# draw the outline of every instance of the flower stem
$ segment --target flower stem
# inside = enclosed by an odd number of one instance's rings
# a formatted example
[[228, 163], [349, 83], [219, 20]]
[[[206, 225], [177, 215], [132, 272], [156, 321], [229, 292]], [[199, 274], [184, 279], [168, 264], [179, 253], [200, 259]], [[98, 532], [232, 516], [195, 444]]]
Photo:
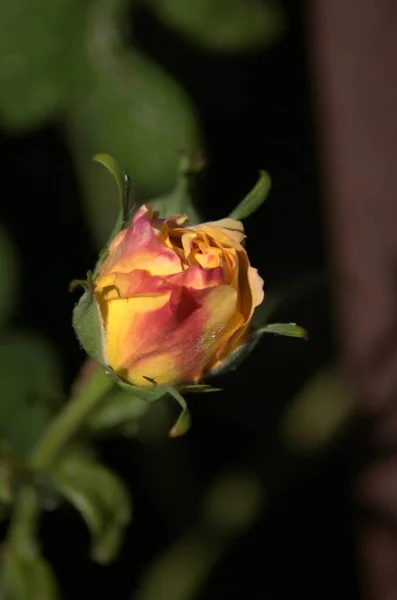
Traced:
[[114, 384], [114, 380], [108, 376], [101, 367], [92, 375], [83, 387], [72, 397], [59, 414], [50, 424], [32, 451], [29, 460], [29, 466], [35, 470], [45, 470], [57, 456], [61, 449], [80, 428], [83, 424], [85, 419], [97, 403], [103, 396]]
[[20, 556], [28, 555], [35, 551], [35, 538], [38, 518], [40, 513], [40, 503], [38, 493], [32, 484], [24, 484], [19, 489], [16, 496], [7, 537], [8, 542], [7, 546]]

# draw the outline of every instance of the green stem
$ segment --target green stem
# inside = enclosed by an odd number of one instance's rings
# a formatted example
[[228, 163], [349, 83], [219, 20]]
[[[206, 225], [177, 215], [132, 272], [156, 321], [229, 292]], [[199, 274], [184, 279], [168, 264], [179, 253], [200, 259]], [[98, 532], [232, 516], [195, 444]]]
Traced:
[[[70, 400], [50, 424], [32, 451], [28, 460], [28, 464], [31, 469], [38, 471], [47, 469], [65, 445], [84, 423], [85, 419], [97, 403], [114, 384], [113, 379], [105, 374], [102, 368], [97, 370]], [[7, 537], [7, 545], [16, 555], [28, 557], [37, 551], [36, 544], [36, 533], [41, 510], [40, 493], [32, 483], [25, 483], [17, 490]]]
[[30, 467], [35, 470], [46, 470], [62, 448], [79, 429], [84, 423], [84, 421], [96, 404], [110, 388], [114, 385], [114, 381], [110, 376], [106, 375], [103, 369], [98, 369], [76, 395], [70, 399], [58, 416], [53, 420], [45, 431], [32, 451], [29, 460]]
[[32, 484], [24, 484], [17, 492], [7, 537], [9, 547], [13, 549], [20, 557], [34, 551], [32, 544], [34, 544], [37, 522], [40, 512], [40, 504], [38, 492]]

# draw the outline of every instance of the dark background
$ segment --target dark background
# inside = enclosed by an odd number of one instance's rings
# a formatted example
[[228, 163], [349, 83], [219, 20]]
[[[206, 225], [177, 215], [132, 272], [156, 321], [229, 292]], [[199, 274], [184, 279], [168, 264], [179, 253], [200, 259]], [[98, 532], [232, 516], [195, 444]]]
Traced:
[[[202, 493], [212, 480], [226, 469], [241, 468], [256, 471], [268, 487], [270, 501], [250, 532], [230, 545], [198, 597], [208, 598], [325, 599], [359, 598], [355, 561], [354, 530], [355, 513], [350, 494], [351, 470], [349, 437], [315, 460], [291, 462], [280, 448], [275, 434], [280, 413], [307, 378], [332, 357], [333, 345], [321, 216], [321, 200], [315, 147], [316, 133], [303, 4], [284, 1], [288, 30], [278, 43], [259, 53], [241, 57], [223, 57], [200, 52], [163, 27], [143, 8], [135, 18], [135, 42], [185, 86], [198, 107], [205, 139], [208, 166], [197, 183], [196, 194], [205, 219], [222, 218], [254, 184], [259, 169], [264, 168], [271, 174], [273, 185], [268, 201], [246, 223], [251, 261], [259, 270], [269, 291], [292, 278], [299, 280], [313, 273], [322, 273], [324, 283], [299, 293], [299, 297], [283, 304], [274, 320], [296, 322], [308, 329], [310, 341], [265, 337], [256, 353], [236, 372], [221, 379], [222, 394], [188, 398], [194, 426], [184, 438], [151, 442], [111, 438], [97, 445], [103, 458], [128, 483], [134, 499], [135, 515], [119, 559], [110, 567], [99, 567], [88, 559], [89, 536], [78, 515], [66, 507], [44, 516], [42, 536], [44, 551], [55, 567], [65, 598], [85, 597], [128, 599], [149, 561], [179, 536], [198, 514]], [[22, 262], [23, 286], [16, 324], [38, 329], [55, 342], [63, 355], [65, 383], [70, 385], [83, 359], [71, 328], [70, 317], [75, 298], [67, 292], [70, 279], [83, 276], [96, 258], [82, 214], [80, 193], [70, 157], [57, 122], [28, 135], [1, 134], [2, 217], [16, 243]], [[158, 467], [167, 474], [159, 481], [154, 474]]]

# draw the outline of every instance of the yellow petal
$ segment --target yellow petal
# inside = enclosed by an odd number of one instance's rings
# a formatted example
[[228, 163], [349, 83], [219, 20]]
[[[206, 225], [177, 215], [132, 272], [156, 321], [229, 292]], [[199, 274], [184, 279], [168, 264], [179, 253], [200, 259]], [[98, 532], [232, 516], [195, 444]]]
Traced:
[[241, 243], [245, 237], [243, 233], [237, 230], [236, 231], [223, 228], [215, 226], [213, 223], [207, 223], [197, 227], [197, 234], [204, 234], [210, 238], [216, 246], [224, 247], [229, 248], [227, 247], [241, 248]]
[[244, 227], [242, 222], [234, 219], [229, 218], [226, 218], [216, 221], [209, 222], [210, 225], [242, 233], [244, 233]]
[[258, 270], [250, 266], [248, 270], [248, 280], [251, 291], [252, 297], [252, 301], [253, 309], [258, 306], [263, 302], [264, 296], [264, 292], [263, 287], [264, 283], [263, 279], [259, 276]]
[[165, 306], [169, 301], [170, 294], [136, 296], [128, 298], [120, 298], [109, 300], [104, 300], [97, 296], [104, 321], [106, 344], [106, 356], [109, 365], [116, 371], [125, 367], [125, 365], [139, 349], [143, 342], [140, 331], [140, 337], [134, 337], [134, 333], [139, 329], [143, 319], [150, 319], [150, 314]]

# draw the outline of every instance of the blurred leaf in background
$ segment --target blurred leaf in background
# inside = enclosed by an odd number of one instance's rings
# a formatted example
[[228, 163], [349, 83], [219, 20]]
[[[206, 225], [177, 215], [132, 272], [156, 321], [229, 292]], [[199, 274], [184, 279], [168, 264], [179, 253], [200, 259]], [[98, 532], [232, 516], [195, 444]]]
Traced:
[[0, 585], [0, 596], [1, 600], [58, 600], [60, 597], [58, 591], [57, 582], [50, 566], [40, 553], [33, 549], [30, 553], [26, 553], [22, 556], [16, 552], [14, 548], [8, 548], [3, 551]]
[[161, 20], [201, 47], [209, 51], [226, 52], [241, 52], [255, 50], [275, 41], [283, 30], [283, 16], [279, 6], [274, 2], [254, 0], [144, 0], [145, 4], [152, 9]]
[[69, 108], [67, 122], [68, 135], [85, 193], [87, 215], [97, 246], [102, 246], [110, 232], [108, 223], [115, 222], [117, 214], [111, 182], [105, 180], [106, 174], [99, 174], [88, 166], [94, 153], [105, 152], [111, 154], [130, 175], [133, 192], [141, 201], [151, 195], [169, 192], [174, 186], [181, 154], [195, 155], [200, 147], [198, 122], [192, 104], [180, 86], [158, 66], [134, 48], [127, 48], [122, 37], [127, 3], [98, 0], [92, 7], [87, 35], [90, 63], [90, 67], [85, 90]]
[[59, 462], [52, 474], [52, 479], [57, 489], [80, 513], [90, 530], [92, 537], [92, 556], [97, 562], [106, 564], [115, 558], [122, 542], [124, 530], [131, 517], [131, 504], [129, 495], [124, 485], [114, 473], [91, 458], [71, 454]]
[[85, 15], [88, 3], [81, 0], [12, 0], [1, 4], [0, 21], [0, 121], [10, 129], [22, 129], [37, 126], [53, 117], [56, 111], [65, 106], [70, 93], [82, 77], [83, 53], [83, 37], [85, 22]]
[[223, 473], [212, 482], [205, 494], [200, 516], [194, 524], [164, 552], [159, 555], [148, 568], [132, 600], [188, 600], [198, 597], [217, 562], [235, 539], [245, 534], [258, 518], [264, 506], [264, 490], [259, 480], [253, 473], [236, 472]]
[[0, 398], [0, 438], [4, 438], [15, 453], [21, 456], [25, 456], [35, 443], [54, 412], [62, 395], [62, 373], [57, 354], [54, 348], [40, 336], [28, 331], [6, 333], [0, 337], [0, 379], [1, 383]]
[[285, 444], [296, 453], [313, 453], [323, 449], [330, 442], [334, 440], [348, 427], [355, 415], [355, 404], [353, 390], [340, 368], [333, 364], [322, 367], [319, 372], [307, 381], [304, 386], [291, 401], [281, 420], [280, 427], [280, 437]]

